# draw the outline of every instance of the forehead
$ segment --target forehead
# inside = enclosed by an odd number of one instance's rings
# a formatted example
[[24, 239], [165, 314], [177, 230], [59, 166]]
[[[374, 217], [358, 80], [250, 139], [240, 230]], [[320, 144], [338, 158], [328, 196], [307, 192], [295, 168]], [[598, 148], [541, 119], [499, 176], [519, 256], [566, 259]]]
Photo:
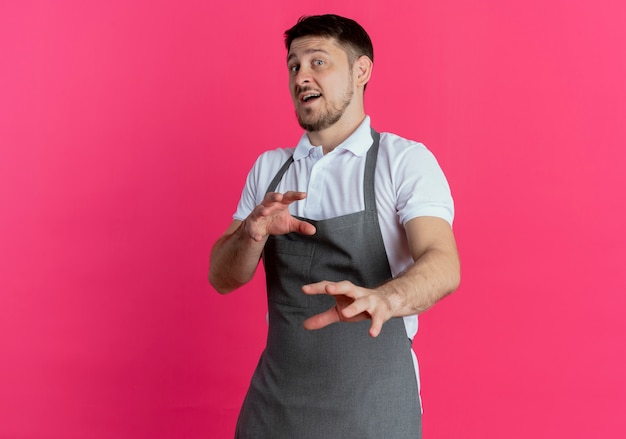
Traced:
[[316, 53], [324, 53], [328, 56], [336, 57], [347, 56], [346, 52], [337, 42], [334, 38], [314, 36], [305, 36], [293, 40], [288, 51], [287, 60], [299, 58]]

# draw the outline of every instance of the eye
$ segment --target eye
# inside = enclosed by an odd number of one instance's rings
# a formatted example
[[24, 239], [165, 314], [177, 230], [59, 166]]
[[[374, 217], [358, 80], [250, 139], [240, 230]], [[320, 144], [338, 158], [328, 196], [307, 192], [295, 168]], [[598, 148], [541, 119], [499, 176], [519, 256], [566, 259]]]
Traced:
[[317, 59], [319, 60], [313, 60], [313, 65], [317, 66], [321, 66], [325, 64], [326, 63], [322, 60]]
[[300, 67], [298, 64], [292, 64], [294, 65], [289, 65], [288, 68], [291, 73], [297, 73], [299, 71]]

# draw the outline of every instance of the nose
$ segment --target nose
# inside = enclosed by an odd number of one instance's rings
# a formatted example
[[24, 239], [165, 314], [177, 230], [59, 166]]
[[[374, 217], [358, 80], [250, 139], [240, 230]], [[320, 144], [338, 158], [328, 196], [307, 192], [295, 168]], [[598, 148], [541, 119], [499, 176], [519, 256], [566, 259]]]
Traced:
[[311, 81], [311, 79], [310, 70], [303, 66], [296, 72], [295, 77], [295, 83], [300, 86], [307, 84]]

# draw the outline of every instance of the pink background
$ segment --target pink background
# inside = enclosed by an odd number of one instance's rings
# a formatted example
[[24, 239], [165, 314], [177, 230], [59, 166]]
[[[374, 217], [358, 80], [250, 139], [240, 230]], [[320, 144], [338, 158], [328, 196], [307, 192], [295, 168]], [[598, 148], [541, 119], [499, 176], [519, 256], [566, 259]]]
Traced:
[[453, 188], [457, 209], [455, 229], [464, 266], [460, 290], [423, 316], [415, 346], [422, 366], [425, 436], [431, 438], [626, 438], [626, 303], [625, 256], [626, 39], [623, 1], [477, 1], [319, 0], [314, 8], [287, 1], [2, 1], [0, 12], [0, 438], [232, 438], [236, 416], [266, 335], [263, 275], [237, 293], [221, 298], [206, 281], [209, 248], [229, 223], [246, 174], [256, 156], [267, 148], [293, 145], [300, 135], [288, 93], [282, 34], [302, 14], [332, 12], [348, 15], [363, 23], [375, 42], [376, 66], [365, 101], [376, 128], [422, 141], [436, 154]]

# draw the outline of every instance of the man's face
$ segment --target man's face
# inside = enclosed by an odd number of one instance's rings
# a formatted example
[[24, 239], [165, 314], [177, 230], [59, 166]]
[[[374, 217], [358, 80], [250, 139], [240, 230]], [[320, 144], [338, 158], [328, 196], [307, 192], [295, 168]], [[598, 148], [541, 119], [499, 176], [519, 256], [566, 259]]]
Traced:
[[310, 132], [324, 130], [339, 121], [351, 103], [355, 91], [352, 67], [349, 62], [347, 53], [333, 39], [313, 36], [308, 36], [295, 39], [291, 44], [287, 60], [289, 72], [289, 85], [298, 120], [302, 128]]

